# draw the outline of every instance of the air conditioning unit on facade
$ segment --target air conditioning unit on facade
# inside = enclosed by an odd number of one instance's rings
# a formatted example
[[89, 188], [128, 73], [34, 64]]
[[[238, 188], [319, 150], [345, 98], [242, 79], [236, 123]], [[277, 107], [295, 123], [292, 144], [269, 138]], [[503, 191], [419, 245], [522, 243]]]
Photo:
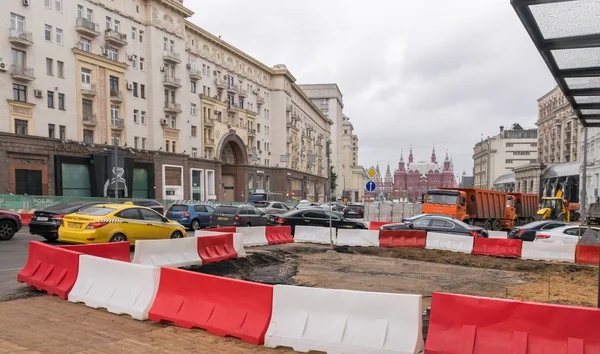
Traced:
[[160, 69], [161, 72], [165, 72], [166, 68], [163, 66], [161, 66]]
[[133, 84], [131, 83], [127, 83], [126, 87], [128, 91], [129, 89], [130, 91], [133, 90]]
[[162, 121], [160, 122], [162, 126], [167, 126], [168, 124], [168, 119], [164, 118], [160, 120]]
[[43, 91], [38, 89], [34, 89], [34, 96], [37, 98], [42, 98], [43, 96]]
[[108, 56], [108, 50], [106, 49], [102, 49], [102, 55], [107, 56]]
[[191, 65], [189, 62], [186, 66], [187, 69], [191, 69]]
[[134, 60], [136, 56], [134, 55], [129, 55], [128, 58], [131, 62], [132, 61]]
[[0, 65], [0, 71], [5, 72], [7, 69], [7, 67], [5, 63], [1, 62]]
[[26, 7], [30, 5], [30, 0], [22, 0], [22, 5]]

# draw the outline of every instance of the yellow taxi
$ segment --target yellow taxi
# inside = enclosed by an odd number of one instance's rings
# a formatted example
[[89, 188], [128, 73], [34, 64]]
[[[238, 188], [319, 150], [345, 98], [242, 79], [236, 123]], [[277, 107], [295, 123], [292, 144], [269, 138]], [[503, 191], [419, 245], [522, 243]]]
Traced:
[[81, 244], [115, 242], [128, 241], [133, 246], [136, 240], [147, 240], [177, 238], [186, 237], [186, 232], [182, 225], [177, 222], [169, 220], [162, 215], [149, 208], [134, 205], [129, 202], [123, 204], [99, 204], [65, 216], [62, 221], [58, 231], [58, 241], [68, 243]]

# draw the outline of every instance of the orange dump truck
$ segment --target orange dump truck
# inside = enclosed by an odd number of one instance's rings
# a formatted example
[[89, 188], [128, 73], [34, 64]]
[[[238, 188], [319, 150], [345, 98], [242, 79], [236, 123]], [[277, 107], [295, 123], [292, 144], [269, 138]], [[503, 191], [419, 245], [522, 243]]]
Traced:
[[518, 209], [527, 216], [523, 216], [524, 222], [534, 217], [537, 210], [537, 196], [532, 194], [512, 193], [490, 190], [471, 188], [442, 188], [428, 191], [425, 197], [422, 212], [426, 214], [439, 214], [448, 215], [473, 225], [480, 225], [489, 230], [510, 230], [517, 224], [521, 223], [521, 216], [517, 213]]

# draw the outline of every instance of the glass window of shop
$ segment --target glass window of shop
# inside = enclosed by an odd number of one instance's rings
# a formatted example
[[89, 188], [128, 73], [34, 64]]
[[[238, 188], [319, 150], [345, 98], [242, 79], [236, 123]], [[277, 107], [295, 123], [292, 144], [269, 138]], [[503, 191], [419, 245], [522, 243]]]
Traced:
[[61, 166], [62, 182], [62, 192], [63, 196], [91, 197], [91, 188], [90, 183], [89, 170], [87, 165], [73, 164], [67, 164], [63, 163]]
[[253, 190], [254, 188], [254, 177], [253, 175], [249, 175], [248, 178], [248, 186], [249, 190]]
[[204, 171], [202, 170], [192, 170], [192, 200], [199, 201], [203, 201], [205, 200], [204, 195]]
[[148, 170], [141, 168], [134, 168], [133, 185], [133, 198], [149, 198], [149, 191]]

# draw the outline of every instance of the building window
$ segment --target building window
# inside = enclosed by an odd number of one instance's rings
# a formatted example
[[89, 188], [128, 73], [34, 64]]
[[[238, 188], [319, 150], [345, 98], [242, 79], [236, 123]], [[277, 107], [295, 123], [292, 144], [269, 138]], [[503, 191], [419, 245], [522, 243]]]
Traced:
[[15, 134], [26, 135], [28, 135], [28, 122], [25, 120], [15, 119], [14, 122], [14, 128]]
[[196, 158], [197, 156], [197, 148], [193, 147], [192, 146], [192, 151], [191, 156], [192, 158]]
[[174, 152], [175, 154], [176, 150], [176, 143], [177, 142], [173, 141], [171, 143], [172, 148], [172, 152]]
[[146, 111], [141, 111], [141, 117], [140, 115], [141, 124], [144, 125], [146, 124]]
[[20, 32], [24, 31], [25, 27], [25, 22], [24, 24], [25, 19], [24, 17], [17, 14], [11, 13], [11, 26], [10, 28]]
[[108, 59], [115, 61], [118, 61], [118, 50], [114, 48], [110, 47], [109, 46], [107, 50], [108, 54]]
[[144, 84], [140, 84], [140, 92], [141, 98], [145, 99], [146, 98], [145, 91], [145, 86]]
[[44, 0], [44, 6], [49, 9], [51, 9], [51, 0]]
[[138, 97], [138, 83], [134, 82], [133, 85], [133, 95], [134, 97]]
[[207, 66], [207, 73], [206, 75], [209, 79], [211, 76], [210, 66]]
[[80, 46], [79, 44], [80, 49], [84, 51], [89, 52], [91, 51], [91, 40], [81, 37], [80, 40]]
[[54, 108], [54, 92], [52, 91], [47, 91], [47, 104], [48, 108]]
[[64, 78], [64, 62], [60, 61], [57, 61], [57, 77], [62, 78]]
[[120, 110], [119, 106], [113, 105], [111, 105], [111, 123], [112, 125], [116, 125], [119, 123], [120, 115]]
[[86, 120], [92, 120], [93, 122], [93, 102], [90, 100], [86, 99], [82, 99], [82, 107], [83, 119]]
[[52, 40], [52, 26], [46, 24], [45, 27], [45, 40], [51, 42]]
[[53, 59], [49, 58], [46, 58], [46, 69], [47, 75], [53, 76]]
[[506, 147], [513, 147], [513, 143], [506, 143]]
[[190, 84], [190, 89], [192, 93], [196, 93], [196, 83], [195, 81], [191, 81]]
[[327, 109], [323, 109], [322, 112], [324, 116], [328, 117], [329, 115], [329, 110]]
[[56, 28], [56, 44], [62, 45], [63, 43], [63, 30], [59, 28]]
[[111, 18], [107, 16], [106, 19], [106, 30], [111, 30], [112, 28], [112, 20]]
[[93, 10], [88, 8], [86, 11], [86, 17], [89, 21], [93, 21]]
[[60, 140], [66, 140], [66, 126], [62, 125], [60, 125], [59, 128], [59, 136]]
[[137, 31], [135, 27], [132, 27], [131, 34], [132, 41], [133, 40], [135, 41], [136, 39]]
[[55, 125], [53, 124], [48, 124], [48, 137], [51, 138], [55, 138]]
[[320, 101], [321, 105], [327, 105], [328, 103], [328, 99], [326, 98], [322, 98]]
[[145, 59], [142, 57], [140, 57], [139, 63], [139, 67], [140, 71], [145, 71]]
[[191, 135], [192, 137], [196, 137], [197, 135], [197, 127], [193, 125], [191, 127]]
[[133, 118], [134, 123], [140, 123], [138, 122], [139, 116], [139, 110], [135, 109], [134, 109]]
[[169, 122], [170, 124], [170, 128], [176, 129], [176, 116], [170, 116]]
[[120, 21], [116, 20], [114, 22], [114, 26], [113, 28], [115, 32], [120, 32]]
[[55, 0], [55, 10], [58, 12], [62, 12], [62, 0]]
[[141, 44], [143, 41], [143, 37], [144, 31], [140, 30], [139, 33], [139, 37], [138, 35], [139, 41]]
[[512, 159], [506, 159], [505, 162], [506, 164], [510, 164], [514, 162], [513, 161]]
[[171, 141], [167, 140], [165, 142], [165, 152], [169, 152], [170, 146], [170, 142]]
[[77, 5], [77, 17], [79, 18], [83, 18], [84, 16], [84, 7], [81, 5]]
[[112, 76], [110, 76], [109, 79], [109, 85], [111, 93], [111, 95], [116, 94], [118, 93], [119, 89], [119, 81], [118, 77]]
[[132, 67], [133, 69], [137, 69], [137, 57], [136, 55], [132, 55]]
[[84, 68], [82, 68], [81, 71], [81, 80], [82, 84], [90, 85], [91, 83], [91, 70]]
[[139, 137], [134, 137], [134, 148], [137, 149], [139, 148]]
[[259, 123], [257, 123], [257, 129], [256, 129], [259, 134], [260, 132], [260, 127], [261, 127]]
[[83, 137], [84, 143], [89, 144], [93, 144], [94, 142], [94, 131], [92, 130], [84, 129], [83, 132]]
[[195, 103], [192, 103], [190, 107], [190, 113], [192, 116], [196, 116], [197, 114], [197, 107]]
[[65, 94], [63, 93], [58, 93], [58, 108], [61, 110], [65, 110]]
[[146, 138], [144, 137], [142, 137], [142, 143], [141, 147], [142, 149], [146, 149]]

